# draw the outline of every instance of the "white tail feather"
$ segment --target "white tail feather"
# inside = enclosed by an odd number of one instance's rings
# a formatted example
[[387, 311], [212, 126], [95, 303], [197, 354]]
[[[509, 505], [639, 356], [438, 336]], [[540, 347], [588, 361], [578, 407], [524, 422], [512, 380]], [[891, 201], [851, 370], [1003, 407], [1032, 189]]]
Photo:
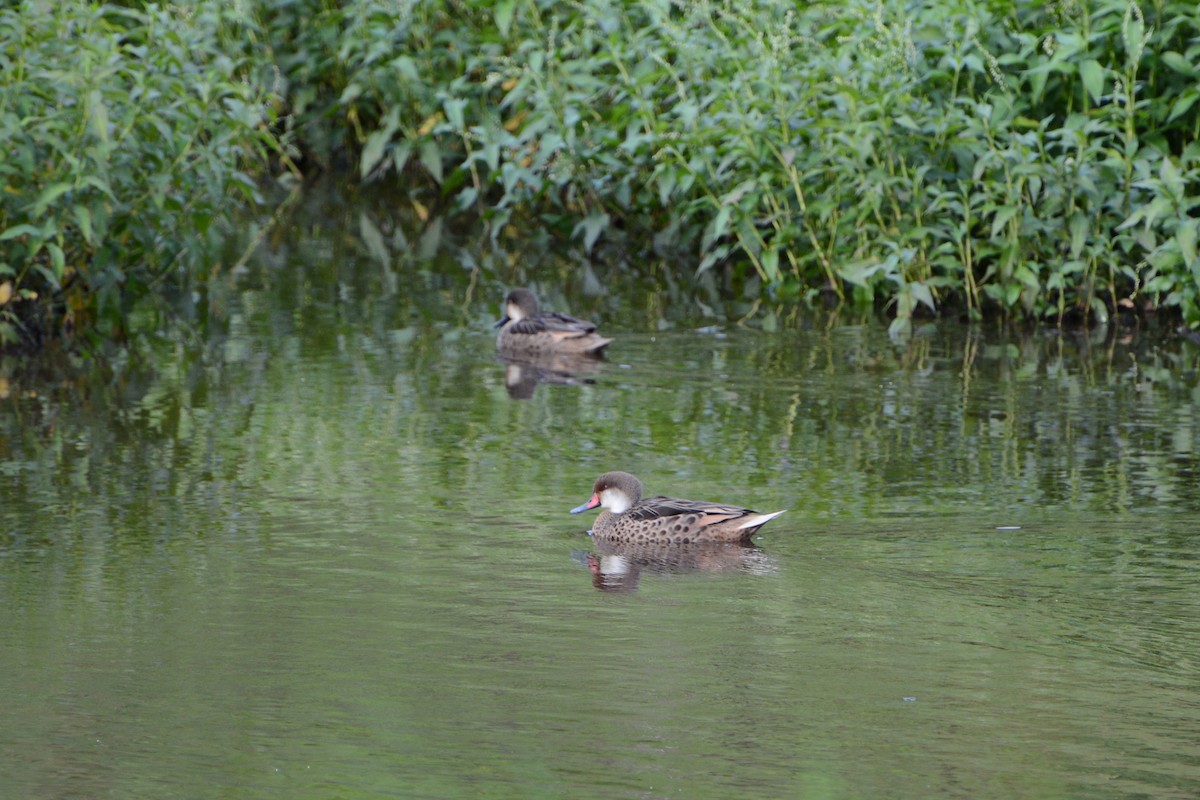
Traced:
[[781, 511], [765, 514], [757, 514], [746, 518], [744, 522], [736, 529], [741, 530], [757, 527], [762, 525], [781, 514], [785, 513], [786, 509]]

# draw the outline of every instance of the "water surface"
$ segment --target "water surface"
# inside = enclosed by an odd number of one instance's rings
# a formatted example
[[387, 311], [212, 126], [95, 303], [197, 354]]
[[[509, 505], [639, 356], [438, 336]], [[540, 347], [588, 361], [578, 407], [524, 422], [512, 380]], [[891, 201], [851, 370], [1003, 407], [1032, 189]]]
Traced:
[[[768, 309], [737, 325], [750, 304], [716, 302], [703, 285], [646, 291], [660, 279], [551, 252], [519, 257], [394, 226], [386, 216], [344, 211], [298, 223], [224, 288], [198, 300], [196, 316], [127, 360], [102, 369], [6, 362], [0, 392], [0, 694], [4, 699], [0, 796], [29, 798], [724, 797], [1193, 797], [1200, 782], [1200, 580], [1197, 576], [1198, 350], [1184, 341], [1131, 329], [1019, 333], [940, 322], [898, 342], [869, 317]], [[585, 534], [587, 518], [568, 515], [606, 469], [631, 470], [656, 492], [789, 512], [765, 527], [752, 548], [698, 553], [604, 553]], [[547, 304], [593, 319], [618, 340], [597, 369], [514, 391], [493, 351], [491, 327], [507, 285], [535, 285]]]

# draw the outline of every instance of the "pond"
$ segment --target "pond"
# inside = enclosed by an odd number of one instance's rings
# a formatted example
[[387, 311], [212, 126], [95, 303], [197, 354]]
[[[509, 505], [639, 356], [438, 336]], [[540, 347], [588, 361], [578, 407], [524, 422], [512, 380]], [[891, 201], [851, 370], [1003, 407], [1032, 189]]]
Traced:
[[[653, 269], [591, 263], [542, 241], [520, 251], [429, 226], [417, 232], [367, 204], [316, 197], [239, 272], [194, 302], [195, 313], [131, 356], [85, 370], [75, 363], [5, 363], [0, 371], [0, 696], [5, 697], [0, 796], [18, 798], [365, 798], [1194, 797], [1200, 781], [1200, 490], [1200, 348], [1174, 337], [1132, 328], [1018, 332], [939, 321], [899, 341], [869, 315], [762, 308], [719, 297], [711, 282], [676, 286]], [[602, 471], [634, 472], [651, 492], [780, 511], [748, 547], [609, 553], [585, 533], [593, 514], [570, 516]], [[495, 356], [493, 327], [507, 287], [533, 285], [547, 306], [594, 320], [615, 340], [605, 361], [569, 374], [514, 370]]]

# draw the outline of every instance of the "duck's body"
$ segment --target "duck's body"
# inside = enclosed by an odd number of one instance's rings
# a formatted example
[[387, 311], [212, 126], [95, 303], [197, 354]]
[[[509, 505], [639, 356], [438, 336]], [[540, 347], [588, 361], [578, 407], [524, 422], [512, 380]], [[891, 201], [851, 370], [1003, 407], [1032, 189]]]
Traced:
[[508, 294], [505, 304], [505, 316], [496, 324], [500, 329], [497, 339], [497, 348], [502, 354], [518, 357], [536, 357], [551, 354], [598, 356], [612, 340], [599, 335], [594, 324], [558, 312], [540, 311], [536, 297], [528, 289], [515, 289]]
[[683, 544], [711, 542], [747, 542], [760, 527], [784, 511], [763, 514], [744, 508], [725, 504], [684, 500], [662, 496], [642, 499], [642, 484], [635, 476], [624, 472], [610, 472], [599, 477], [595, 482], [591, 499], [570, 512], [578, 513], [601, 506], [605, 509], [597, 517], [591, 529], [593, 537], [600, 541], [619, 544]]

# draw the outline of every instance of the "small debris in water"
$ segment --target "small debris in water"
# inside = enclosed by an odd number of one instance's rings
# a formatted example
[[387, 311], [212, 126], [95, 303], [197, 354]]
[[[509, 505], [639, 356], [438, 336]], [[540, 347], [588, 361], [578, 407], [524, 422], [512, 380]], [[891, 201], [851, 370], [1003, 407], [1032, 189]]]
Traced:
[[1010, 531], [1021, 530], [1023, 526], [1015, 525], [1008, 526], [997, 526], [994, 530], [1001, 531]]
[[914, 696], [908, 696], [902, 698], [903, 702], [916, 702], [917, 698]]

